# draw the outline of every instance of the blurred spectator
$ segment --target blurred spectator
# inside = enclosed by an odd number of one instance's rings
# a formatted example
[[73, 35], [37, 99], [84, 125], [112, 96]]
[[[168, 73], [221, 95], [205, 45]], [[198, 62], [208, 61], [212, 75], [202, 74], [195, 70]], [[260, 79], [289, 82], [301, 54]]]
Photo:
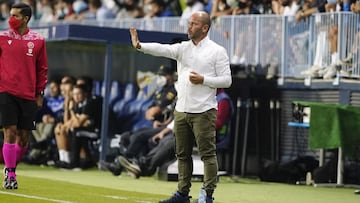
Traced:
[[296, 20], [298, 21], [303, 20], [309, 16], [310, 16], [315, 13], [318, 13], [325, 12], [325, 6], [327, 2], [327, 0], [305, 0], [303, 4], [296, 14]]
[[76, 80], [76, 85], [80, 86], [84, 86], [85, 93], [84, 96], [88, 95], [80, 108], [82, 108], [82, 114], [87, 114], [88, 116], [86, 122], [89, 123], [77, 128], [74, 128], [71, 132], [71, 143], [70, 147], [71, 157], [71, 163], [70, 168], [77, 167], [84, 168], [93, 167], [98, 160], [99, 156], [99, 150], [97, 142], [100, 136], [101, 121], [102, 111], [102, 97], [93, 95], [92, 92], [93, 82], [92, 78], [85, 76], [81, 76]]
[[49, 89], [49, 94], [44, 96], [43, 106], [37, 113], [36, 125], [36, 129], [32, 131], [32, 135], [30, 139], [30, 151], [27, 157], [29, 163], [38, 164], [43, 164], [47, 161], [51, 159], [50, 155], [51, 151], [51, 141], [54, 137], [54, 128], [56, 124], [61, 121], [63, 117], [64, 108], [64, 97], [61, 96], [60, 91], [60, 83], [56, 80], [51, 80], [48, 87]]
[[117, 13], [116, 18], [117, 20], [121, 19], [132, 18], [140, 18], [144, 17], [144, 14], [143, 9], [139, 4], [139, 0], [125, 0], [121, 1], [119, 0], [115, 0], [116, 4], [119, 9], [119, 10]]
[[256, 14], [260, 14], [260, 11], [253, 5], [253, 1], [251, 0], [238, 0], [237, 5], [233, 10], [232, 15], [241, 15]]
[[[40, 127], [33, 131], [34, 136], [37, 140], [41, 140], [53, 134], [52, 130], [53, 130], [54, 125], [62, 120], [64, 111], [64, 98], [60, 93], [60, 84], [55, 80], [53, 80], [49, 82], [49, 94], [44, 96], [44, 100], [42, 109], [39, 110], [37, 114], [37, 125], [35, 126]], [[51, 130], [47, 129], [46, 125], [48, 125]], [[46, 130], [46, 131], [45, 135], [42, 130]]]
[[56, 20], [55, 14], [54, 5], [53, 5], [51, 0], [39, 0], [37, 4], [37, 13], [39, 21], [40, 22], [48, 23], [53, 22]]
[[165, 17], [174, 16], [174, 12], [173, 14], [172, 12], [163, 0], [144, 0], [144, 4], [143, 8], [144, 12], [146, 18], [161, 17]]
[[[231, 63], [234, 64], [244, 64], [247, 60], [246, 56], [247, 57], [249, 57], [249, 54], [255, 53], [254, 48], [254, 46], [250, 43], [246, 43], [249, 41], [254, 41], [250, 38], [254, 38], [256, 36], [252, 33], [255, 33], [255, 28], [252, 23], [253, 22], [246, 22], [236, 35], [237, 39], [235, 47], [234, 54], [231, 59]], [[252, 0], [238, 0], [238, 4], [237, 5], [233, 10], [232, 15], [241, 15], [260, 14], [260, 13], [253, 5]]]
[[54, 4], [55, 16], [55, 20], [63, 20], [68, 17], [72, 15], [73, 14], [73, 10], [71, 0], [55, 0]]
[[72, 14], [65, 17], [65, 20], [70, 20], [68, 21], [77, 20], [81, 20], [86, 19], [91, 20], [95, 20], [96, 16], [94, 13], [89, 12], [88, 13], [89, 9], [88, 3], [87, 3], [83, 0], [75, 0], [72, 4], [73, 13]]
[[180, 20], [180, 26], [186, 27], [189, 19], [191, 15], [195, 12], [200, 11], [204, 11], [205, 7], [203, 2], [200, 0], [185, 0], [186, 4], [186, 6], [182, 13]]
[[[355, 35], [354, 40], [352, 43], [351, 48], [344, 58], [338, 61], [336, 64], [340, 66], [352, 66], [355, 64], [360, 64], [359, 60], [359, 56], [360, 50], [359, 51], [360, 45], [359, 47], [360, 39], [360, 23], [358, 23], [356, 28], [357, 32]], [[360, 1], [356, 1], [350, 5], [352, 6], [350, 7], [352, 12], [358, 14], [360, 13]], [[352, 69], [348, 70], [341, 69], [340, 71], [341, 75], [348, 76], [350, 76]]]
[[285, 16], [295, 16], [300, 7], [299, 0], [274, 0], [272, 1], [274, 12], [275, 10], [275, 14]]
[[274, 14], [274, 12], [272, 6], [272, 0], [260, 0], [258, 1], [254, 4], [257, 9], [262, 14]]
[[64, 76], [61, 81], [60, 88], [61, 93], [64, 98], [64, 112], [63, 117], [61, 122], [57, 123], [54, 130], [55, 138], [57, 142], [57, 147], [59, 155], [59, 160], [60, 162], [64, 162], [70, 164], [70, 155], [66, 143], [62, 142], [58, 142], [58, 138], [62, 139], [64, 134], [67, 134], [68, 128], [68, 127], [64, 124], [69, 122], [70, 118], [70, 114], [69, 109], [74, 107], [74, 102], [72, 96], [72, 91], [73, 87], [75, 84], [75, 79], [69, 76]]
[[355, 3], [352, 3], [350, 9], [351, 7], [351, 11], [355, 13], [360, 13], [360, 1], [356, 0], [358, 1], [355, 1]]
[[[172, 106], [173, 103], [176, 98], [177, 94], [174, 84], [175, 82], [175, 75], [176, 71], [174, 67], [166, 66], [160, 66], [160, 67], [157, 74], [159, 75], [158, 80], [158, 86], [161, 87], [155, 94], [155, 98], [153, 102], [148, 108], [145, 113], [145, 118], [148, 120], [158, 121], [162, 122], [167, 119], [172, 112], [174, 106]], [[167, 108], [171, 105], [171, 109]]]
[[[313, 66], [309, 69], [300, 73], [304, 75], [315, 77], [322, 77], [325, 79], [330, 79], [336, 76], [337, 71], [342, 71], [339, 65], [338, 40], [338, 24], [326, 24], [330, 27], [327, 33], [323, 31], [318, 33], [316, 52], [314, 61]], [[304, 4], [303, 8], [299, 11], [297, 15], [297, 19], [301, 19], [314, 13], [321, 12], [329, 12], [327, 13], [346, 11], [350, 11], [351, 7], [350, 5], [350, 1], [347, 0], [342, 2], [334, 0], [322, 1], [309, 1]], [[322, 59], [327, 57], [324, 52], [325, 48], [328, 45], [324, 43], [329, 43], [331, 58], [330, 64], [324, 64]]]
[[181, 3], [180, 5], [180, 0], [164, 0], [164, 1], [168, 8], [174, 15], [175, 16], [181, 16], [182, 12]]
[[88, 0], [88, 5], [89, 9], [83, 16], [84, 19], [97, 19], [95, 20], [103, 21], [109, 19], [114, 19], [116, 16], [114, 12], [110, 9], [107, 8], [103, 5], [102, 4], [101, 0]]
[[214, 0], [210, 16], [212, 20], [219, 16], [230, 15], [232, 14], [232, 10], [234, 10], [229, 6], [231, 5], [228, 5], [226, 0]]
[[[31, 15], [33, 16], [30, 20], [30, 22], [32, 22], [36, 20], [38, 20], [38, 18], [37, 5], [36, 0], [20, 0], [22, 1], [18, 1], [24, 3], [30, 6], [32, 10], [33, 14]], [[15, 0], [14, 2], [16, 3], [17, 1]]]
[[10, 16], [10, 10], [11, 6], [13, 3], [12, 1], [2, 0], [0, 3], [1, 14], [0, 19], [2, 21], [7, 21]]
[[[90, 138], [82, 135], [82, 131], [93, 132], [96, 127], [98, 127], [99, 121], [100, 119], [98, 115], [99, 111], [99, 107], [95, 106], [95, 104], [92, 99], [88, 97], [88, 93], [87, 92], [88, 88], [84, 83], [79, 85], [75, 85], [72, 92], [74, 102], [73, 106], [69, 106], [69, 119], [62, 124], [61, 130], [57, 132], [56, 136], [56, 140], [59, 151], [59, 155], [61, 156], [61, 151], [65, 151], [66, 158], [57, 162], [57, 167], [66, 168], [78, 168], [76, 167], [86, 168], [94, 163], [93, 158], [87, 147], [88, 147], [87, 142]], [[83, 158], [84, 162], [80, 162], [80, 152], [83, 147], [85, 153]]]
[[[311, 68], [307, 70], [301, 72], [301, 75], [315, 77], [319, 76], [319, 71], [321, 71], [325, 69], [323, 59], [326, 57], [325, 54], [327, 44], [326, 43], [327, 39], [328, 31], [321, 30], [318, 34], [317, 36], [316, 43], [317, 41], [316, 47], [316, 51], [313, 64]], [[300, 20], [304, 20], [308, 17], [315, 13], [321, 13], [326, 12], [325, 6], [327, 2], [327, 0], [306, 0], [296, 14], [296, 21], [299, 22]]]

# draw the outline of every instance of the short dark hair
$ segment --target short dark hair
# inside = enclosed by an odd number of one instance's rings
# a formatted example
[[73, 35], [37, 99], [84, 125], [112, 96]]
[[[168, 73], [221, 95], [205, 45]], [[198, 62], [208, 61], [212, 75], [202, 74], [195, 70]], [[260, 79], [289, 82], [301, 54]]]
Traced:
[[29, 17], [28, 21], [30, 20], [32, 15], [32, 11], [31, 7], [27, 4], [23, 3], [15, 3], [17, 4], [13, 4], [11, 7], [11, 9], [15, 8], [16, 9], [20, 9], [20, 13], [25, 16], [28, 16]]
[[73, 88], [73, 89], [77, 88], [81, 90], [85, 95], [86, 95], [90, 94], [88, 92], [88, 87], [84, 84], [75, 84]]

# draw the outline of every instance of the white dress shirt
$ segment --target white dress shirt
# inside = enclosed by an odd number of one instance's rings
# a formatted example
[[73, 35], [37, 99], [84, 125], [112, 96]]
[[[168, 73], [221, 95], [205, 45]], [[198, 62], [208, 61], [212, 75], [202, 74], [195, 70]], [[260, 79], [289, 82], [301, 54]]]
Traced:
[[[178, 80], [175, 85], [178, 94], [178, 98], [175, 109], [179, 112], [194, 113], [201, 113], [213, 108], [217, 110], [216, 93], [216, 88], [229, 88], [232, 82], [229, 60], [226, 50], [221, 46], [206, 37], [196, 46], [191, 40], [173, 44], [145, 43], [141, 43], [141, 48], [139, 51], [156, 56], [161, 56], [173, 59], [177, 61]], [[192, 84], [189, 79], [189, 75], [190, 71], [194, 71], [203, 76], [204, 78], [203, 84]]]

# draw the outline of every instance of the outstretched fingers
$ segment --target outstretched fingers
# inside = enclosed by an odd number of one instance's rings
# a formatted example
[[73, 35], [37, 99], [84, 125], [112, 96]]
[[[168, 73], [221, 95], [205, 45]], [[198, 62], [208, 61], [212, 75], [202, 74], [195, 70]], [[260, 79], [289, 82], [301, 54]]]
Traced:
[[140, 43], [138, 39], [138, 35], [136, 29], [132, 27], [130, 29], [130, 33], [133, 47], [136, 48], [138, 48], [139, 44]]

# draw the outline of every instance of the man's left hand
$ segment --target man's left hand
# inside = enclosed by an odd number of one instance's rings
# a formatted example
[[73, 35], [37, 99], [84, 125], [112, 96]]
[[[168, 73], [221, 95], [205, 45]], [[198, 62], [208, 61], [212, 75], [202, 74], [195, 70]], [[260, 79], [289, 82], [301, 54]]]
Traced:
[[201, 75], [193, 71], [191, 71], [189, 75], [189, 79], [192, 84], [203, 84], [204, 77]]

